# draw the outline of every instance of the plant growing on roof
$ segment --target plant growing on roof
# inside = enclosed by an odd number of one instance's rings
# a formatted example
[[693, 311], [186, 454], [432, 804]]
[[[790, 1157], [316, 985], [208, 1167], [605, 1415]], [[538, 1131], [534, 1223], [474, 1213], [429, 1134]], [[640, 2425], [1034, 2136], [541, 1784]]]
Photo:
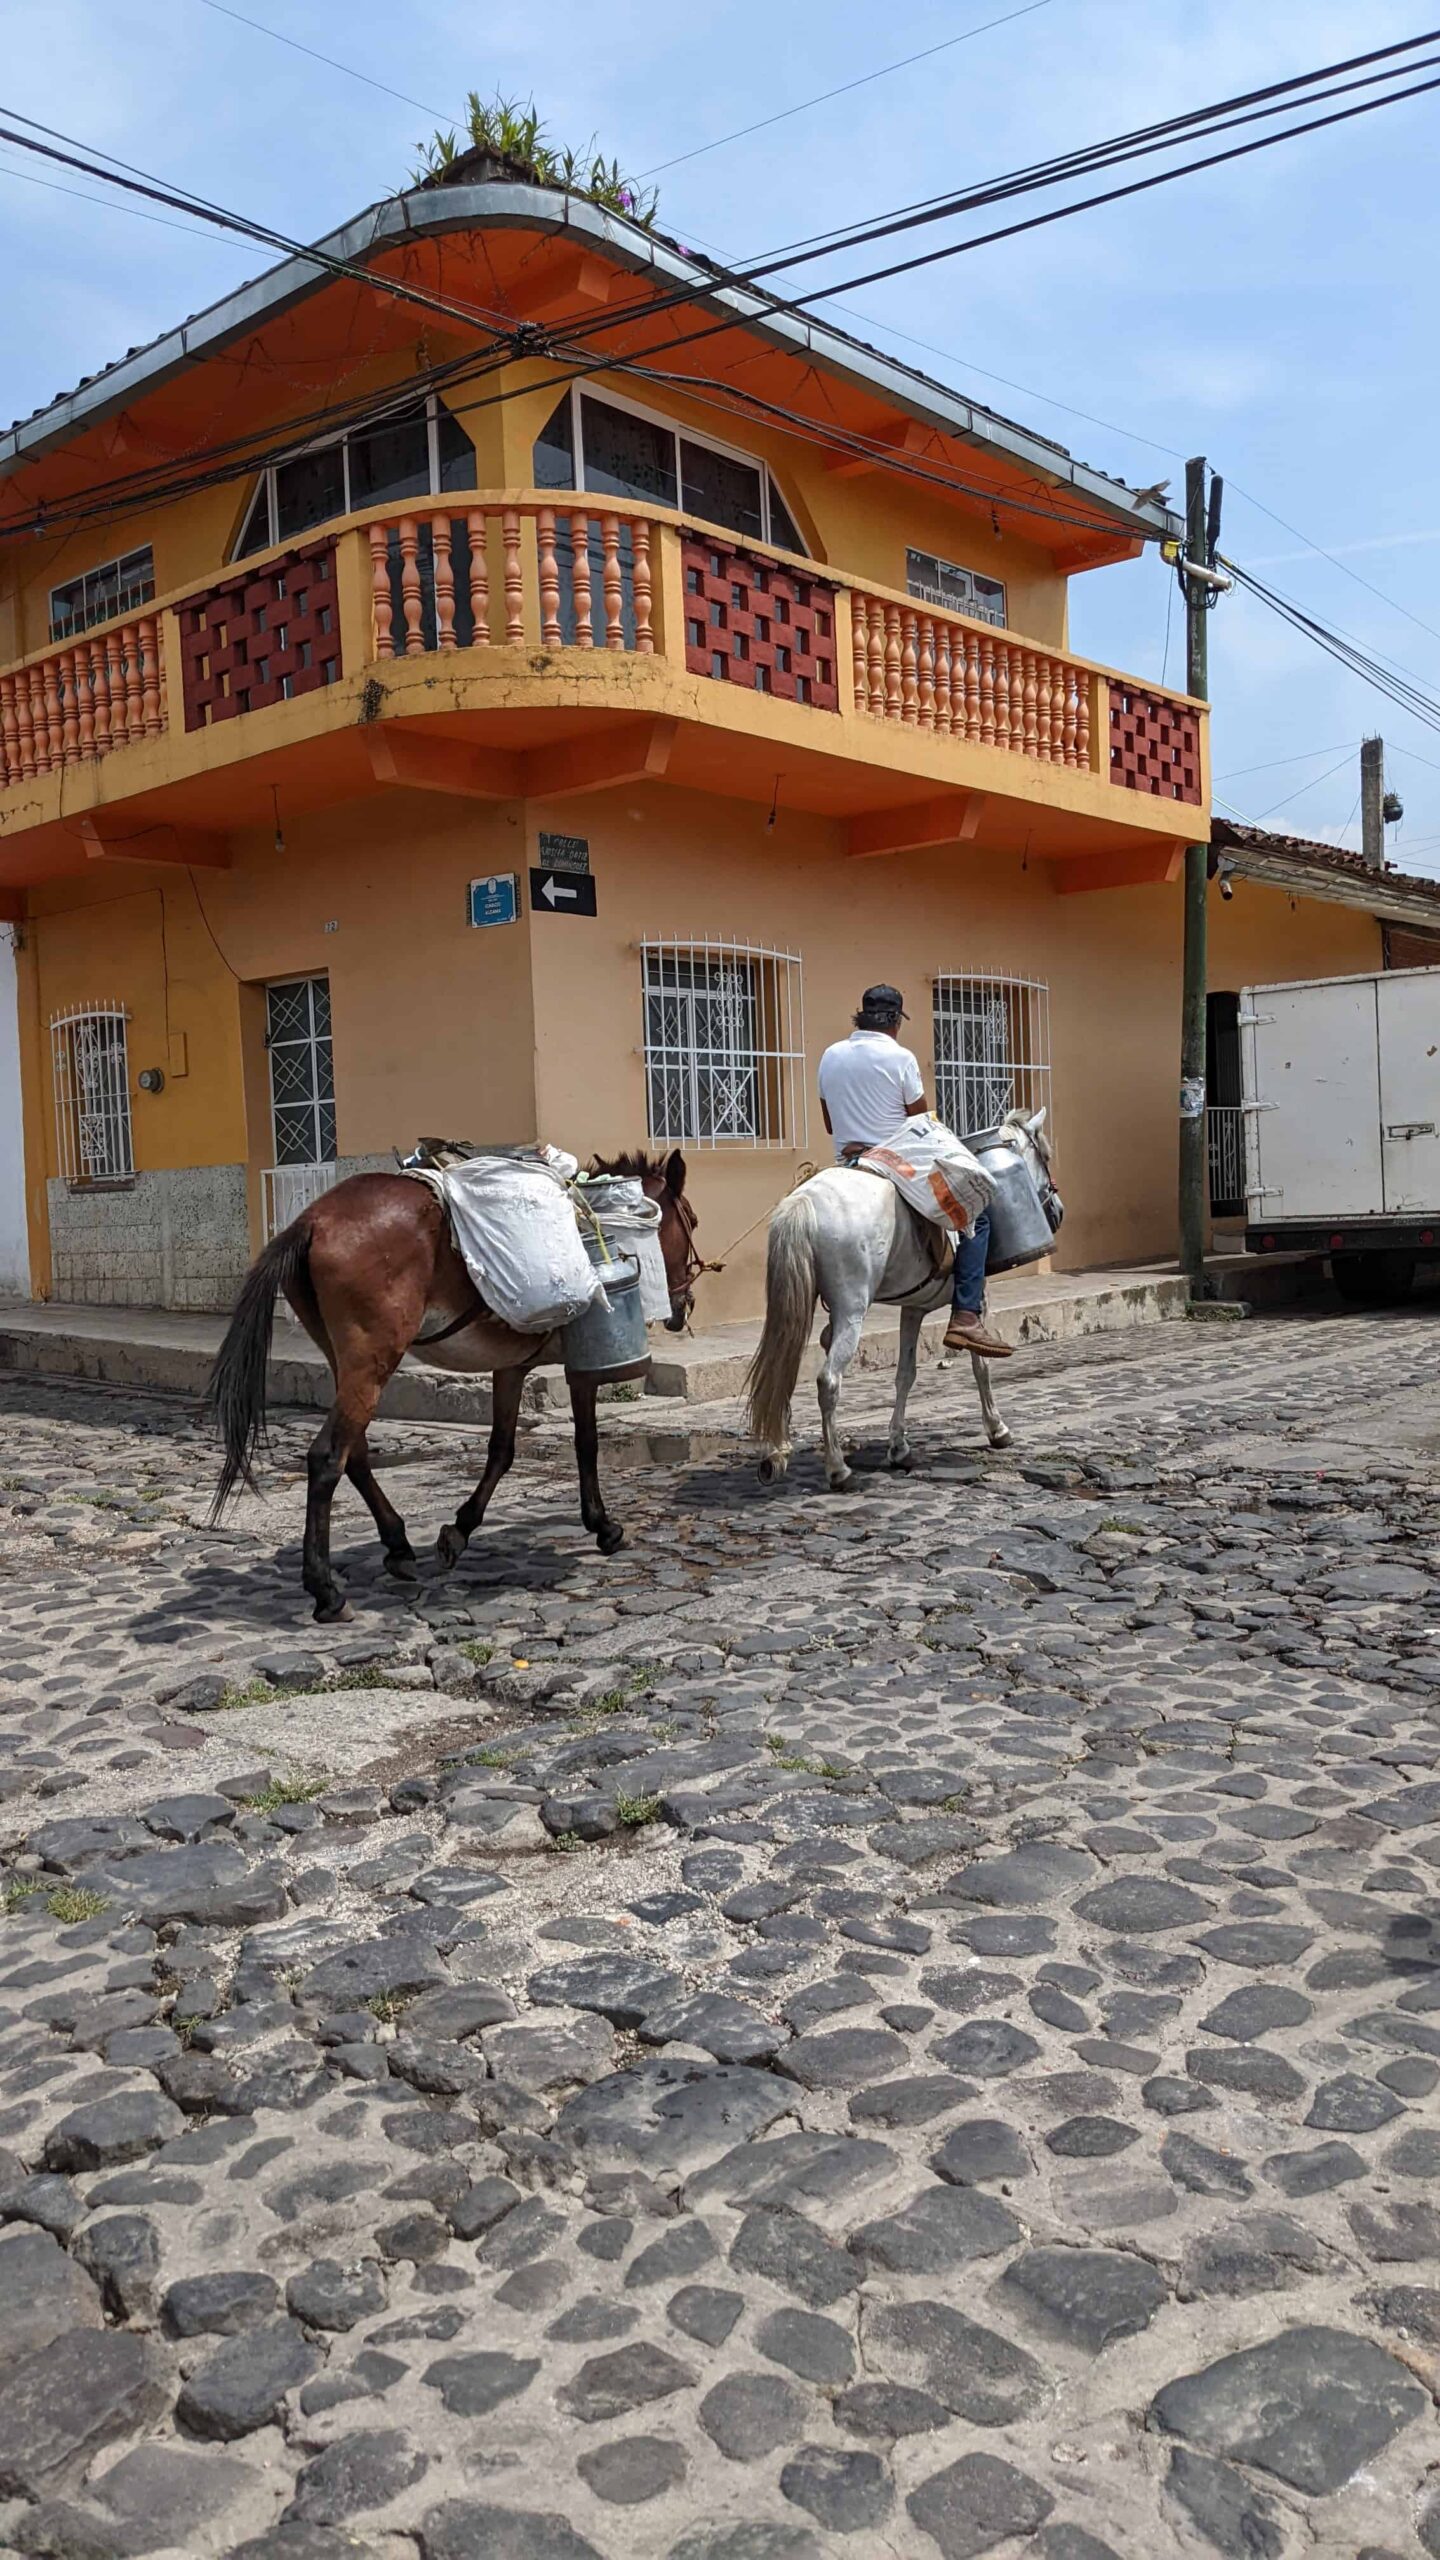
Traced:
[[410, 173], [415, 187], [459, 182], [470, 173], [472, 158], [501, 161], [510, 172], [581, 196], [648, 228], [658, 207], [658, 190], [645, 190], [623, 174], [617, 159], [606, 160], [592, 139], [581, 151], [552, 145], [532, 100], [526, 104], [499, 96], [488, 102], [472, 89], [467, 100], [465, 143], [454, 131], [438, 131], [419, 145], [420, 165]]

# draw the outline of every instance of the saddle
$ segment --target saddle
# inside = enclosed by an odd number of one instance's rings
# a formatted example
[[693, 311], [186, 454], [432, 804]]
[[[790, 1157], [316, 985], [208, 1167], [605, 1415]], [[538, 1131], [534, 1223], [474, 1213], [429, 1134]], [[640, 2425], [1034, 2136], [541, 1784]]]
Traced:
[[407, 1156], [394, 1151], [403, 1170], [427, 1170], [440, 1172], [482, 1155], [522, 1158], [535, 1155], [536, 1150], [533, 1144], [498, 1145], [435, 1137], [421, 1137]]

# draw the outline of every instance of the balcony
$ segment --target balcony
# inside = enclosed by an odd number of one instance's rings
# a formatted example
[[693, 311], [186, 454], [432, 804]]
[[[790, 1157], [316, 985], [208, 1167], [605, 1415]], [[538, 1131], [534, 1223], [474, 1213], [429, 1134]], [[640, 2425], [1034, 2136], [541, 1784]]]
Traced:
[[1205, 707], [1032, 641], [658, 511], [518, 491], [357, 516], [0, 673], [0, 886], [18, 887], [95, 856], [226, 862], [229, 832], [269, 821], [277, 788], [291, 813], [380, 787], [435, 788], [491, 798], [549, 797], [647, 777], [839, 819], [857, 859], [972, 841], [1054, 860], [1061, 889], [1174, 877], [1184, 845], [1206, 822]]

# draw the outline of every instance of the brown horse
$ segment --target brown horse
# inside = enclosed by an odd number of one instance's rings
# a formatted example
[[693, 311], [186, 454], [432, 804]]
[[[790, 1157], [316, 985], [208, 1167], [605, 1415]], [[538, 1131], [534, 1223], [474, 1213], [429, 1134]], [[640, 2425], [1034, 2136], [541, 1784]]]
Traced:
[[[330, 1561], [330, 1510], [340, 1476], [347, 1475], [375, 1518], [388, 1571], [404, 1582], [419, 1578], [403, 1520], [376, 1483], [366, 1439], [382, 1391], [408, 1349], [447, 1370], [492, 1375], [492, 1425], [485, 1470], [474, 1492], [440, 1534], [436, 1553], [447, 1570], [458, 1561], [513, 1458], [524, 1378], [534, 1367], [559, 1357], [558, 1336], [521, 1333], [501, 1323], [484, 1305], [453, 1242], [445, 1210], [431, 1186], [402, 1174], [363, 1174], [346, 1179], [311, 1205], [267, 1246], [247, 1273], [207, 1388], [225, 1452], [210, 1521], [216, 1522], [238, 1484], [254, 1489], [253, 1464], [264, 1439], [266, 1368], [276, 1300], [280, 1293], [324, 1354], [335, 1378], [335, 1400], [309, 1451], [303, 1582], [323, 1623], [349, 1616], [343, 1583]], [[638, 1153], [593, 1164], [591, 1171], [636, 1177], [662, 1211], [658, 1233], [671, 1301], [668, 1329], [684, 1329], [700, 1264], [692, 1242], [697, 1219], [684, 1193], [686, 1162], [678, 1150], [661, 1163]], [[597, 1381], [577, 1375], [569, 1379], [583, 1523], [605, 1555], [619, 1549], [625, 1533], [606, 1511], [598, 1476]]]

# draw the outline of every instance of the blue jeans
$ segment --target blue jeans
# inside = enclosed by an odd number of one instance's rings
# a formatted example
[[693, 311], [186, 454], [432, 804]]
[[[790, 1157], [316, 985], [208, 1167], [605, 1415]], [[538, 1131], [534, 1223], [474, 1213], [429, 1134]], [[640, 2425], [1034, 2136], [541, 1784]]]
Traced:
[[983, 1211], [969, 1230], [959, 1235], [955, 1249], [953, 1270], [952, 1313], [980, 1316], [984, 1305], [986, 1265], [990, 1227], [988, 1211]]

